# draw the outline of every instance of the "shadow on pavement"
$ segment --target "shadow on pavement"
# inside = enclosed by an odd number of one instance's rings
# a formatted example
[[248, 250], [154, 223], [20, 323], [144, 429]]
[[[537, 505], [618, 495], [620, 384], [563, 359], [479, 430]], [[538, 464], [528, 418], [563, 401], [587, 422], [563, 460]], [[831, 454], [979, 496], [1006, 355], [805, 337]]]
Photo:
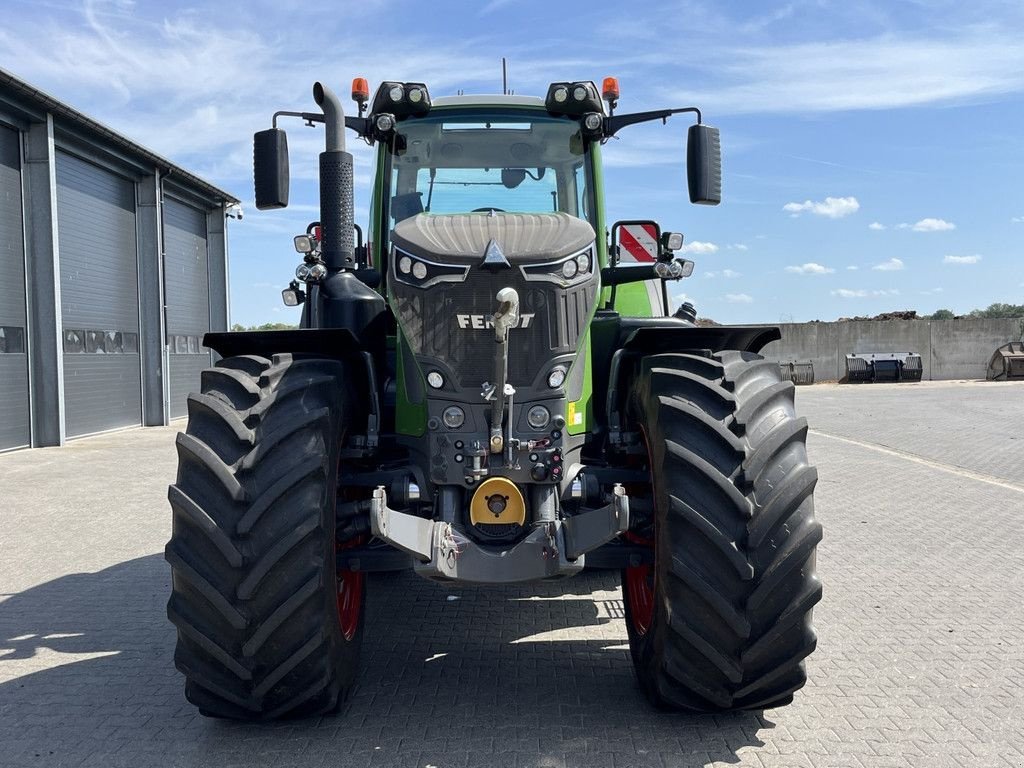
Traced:
[[708, 718], [659, 712], [647, 705], [636, 687], [625, 643], [616, 573], [589, 573], [567, 582], [517, 587], [467, 588], [429, 583], [409, 574], [380, 575], [371, 580], [361, 679], [341, 714], [334, 717], [257, 726], [202, 719], [183, 698], [182, 679], [173, 666], [174, 631], [163, 614], [171, 577], [161, 555], [150, 555], [93, 573], [69, 575], [5, 598], [0, 607], [0, 763], [6, 765], [339, 765], [520, 765], [543, 766], [701, 765], [717, 761], [732, 763], [762, 744], [757, 731], [774, 726], [758, 712]]

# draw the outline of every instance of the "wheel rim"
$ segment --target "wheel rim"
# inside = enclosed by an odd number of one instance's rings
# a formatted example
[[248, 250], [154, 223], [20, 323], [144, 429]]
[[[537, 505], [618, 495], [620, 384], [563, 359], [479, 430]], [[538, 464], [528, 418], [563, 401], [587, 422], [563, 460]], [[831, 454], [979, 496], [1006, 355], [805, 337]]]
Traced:
[[[629, 606], [628, 617], [634, 633], [637, 637], [644, 637], [653, 625], [655, 609], [655, 589], [656, 569], [652, 563], [625, 568], [625, 584], [626, 598]], [[634, 531], [628, 531], [624, 538], [632, 543], [649, 547], [656, 556], [657, 550], [654, 540], [641, 536]], [[647, 452], [651, 491], [653, 500], [655, 492], [653, 472], [653, 463], [646, 430], [641, 426], [640, 431]]]
[[[359, 629], [361, 615], [363, 588], [365, 574], [357, 571], [344, 571], [339, 576], [337, 582], [337, 607], [338, 617], [342, 633], [346, 640], [351, 641]], [[353, 548], [362, 543], [360, 537], [341, 544], [336, 544], [336, 551]]]
[[653, 622], [654, 612], [654, 569], [650, 564], [625, 568], [625, 585], [630, 609], [629, 614], [631, 626], [638, 637], [642, 637], [648, 632]]

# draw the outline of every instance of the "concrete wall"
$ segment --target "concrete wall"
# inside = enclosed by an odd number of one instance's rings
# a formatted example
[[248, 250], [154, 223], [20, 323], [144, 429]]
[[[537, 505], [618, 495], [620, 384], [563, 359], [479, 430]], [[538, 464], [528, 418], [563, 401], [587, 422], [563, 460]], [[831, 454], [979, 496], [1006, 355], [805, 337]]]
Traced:
[[922, 319], [909, 321], [861, 321], [822, 323], [784, 324], [780, 326], [783, 338], [766, 346], [761, 354], [770, 359], [813, 361], [816, 381], [838, 380], [845, 375], [845, 354], [850, 353], [873, 352], [914, 352], [923, 356], [923, 378], [936, 380], [955, 379], [981, 379], [985, 377], [989, 359], [998, 346], [1021, 338], [1021, 319], [976, 319], [931, 321]]

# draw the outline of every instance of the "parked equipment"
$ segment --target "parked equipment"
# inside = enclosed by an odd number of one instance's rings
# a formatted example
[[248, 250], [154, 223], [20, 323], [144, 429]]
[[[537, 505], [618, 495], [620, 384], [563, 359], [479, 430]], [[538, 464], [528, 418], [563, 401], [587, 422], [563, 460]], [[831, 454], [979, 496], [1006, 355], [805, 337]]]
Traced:
[[1019, 380], [1024, 379], [1024, 342], [1017, 341], [1008, 343], [998, 348], [993, 354], [988, 365], [986, 379], [991, 380]]
[[923, 372], [923, 362], [921, 356], [915, 353], [855, 353], [846, 355], [846, 383], [874, 382], [918, 382], [922, 380]]
[[795, 361], [785, 362], [779, 361], [780, 373], [783, 379], [792, 381], [796, 385], [809, 385], [813, 384], [815, 380], [814, 375], [813, 361]]
[[[625, 222], [606, 228], [600, 146], [629, 125], [691, 112], [686, 161], [690, 202], [715, 205], [720, 201], [720, 138], [694, 107], [617, 115], [618, 82], [555, 82], [544, 99], [514, 96], [432, 98], [423, 83], [384, 82], [372, 99], [363, 78], [352, 82], [357, 117], [345, 117], [339, 98], [319, 83], [313, 89], [321, 113], [281, 112], [255, 138], [255, 200], [261, 210], [288, 204], [287, 140], [276, 119], [292, 115], [326, 127], [326, 149], [320, 156], [320, 220], [294, 239], [303, 260], [282, 296], [286, 305], [302, 307], [301, 330], [207, 334], [204, 343], [224, 358], [202, 375], [202, 393], [190, 396], [188, 430], [178, 437], [179, 472], [170, 490], [174, 532], [165, 552], [174, 574], [168, 615], [179, 631], [175, 662], [186, 679], [186, 696], [205, 714], [253, 721], [334, 711], [355, 680], [366, 600], [365, 572], [406, 568], [432, 580], [493, 584], [555, 579], [579, 573], [588, 558], [622, 569], [627, 632], [640, 688], [659, 706], [703, 712], [780, 707], [805, 683], [804, 660], [816, 647], [810, 612], [822, 595], [813, 564], [822, 529], [812, 514], [816, 472], [805, 455], [807, 422], [794, 414], [793, 384], [757, 352], [780, 335], [777, 327], [698, 327], [692, 306], [672, 317], [664, 283], [689, 276], [694, 263], [675, 257], [683, 238], [650, 222]], [[353, 157], [344, 149], [346, 128], [378, 149], [366, 241], [353, 223]]]

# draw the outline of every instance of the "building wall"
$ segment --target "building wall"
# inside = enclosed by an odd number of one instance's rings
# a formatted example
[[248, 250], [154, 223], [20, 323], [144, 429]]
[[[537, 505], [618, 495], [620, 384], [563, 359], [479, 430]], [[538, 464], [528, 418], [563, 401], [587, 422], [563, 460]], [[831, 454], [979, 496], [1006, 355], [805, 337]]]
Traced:
[[[72, 110], [0, 73], [0, 278], [0, 449], [61, 444], [68, 438], [133, 425], [160, 425], [181, 414], [184, 393], [199, 388], [199, 371], [210, 364], [210, 352], [196, 348], [204, 332], [227, 327], [225, 208], [234, 200], [178, 167], [154, 164], [162, 159]], [[176, 309], [167, 306], [167, 282], [171, 283]], [[165, 219], [171, 235], [165, 243]]]
[[922, 319], [909, 321], [857, 321], [825, 323], [785, 324], [780, 326], [783, 338], [766, 346], [761, 354], [768, 358], [783, 361], [813, 361], [816, 381], [840, 380], [845, 374], [845, 355], [849, 353], [865, 353], [912, 352], [922, 355], [924, 379], [985, 379], [988, 362], [996, 348], [1008, 342], [1021, 338], [1021, 321], [1016, 319], [994, 319], [930, 320]]
[[29, 445], [30, 436], [29, 386], [28, 379], [25, 262], [22, 212], [22, 193], [20, 137], [16, 130], [0, 124], [0, 451]]

